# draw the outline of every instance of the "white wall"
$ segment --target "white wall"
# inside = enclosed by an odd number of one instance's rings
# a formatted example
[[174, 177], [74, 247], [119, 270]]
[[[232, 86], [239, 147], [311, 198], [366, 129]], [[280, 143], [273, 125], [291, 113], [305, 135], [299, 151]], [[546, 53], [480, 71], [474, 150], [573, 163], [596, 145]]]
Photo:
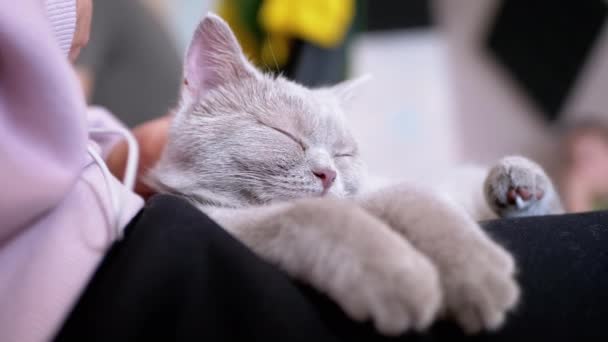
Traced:
[[[440, 27], [448, 43], [448, 58], [455, 104], [455, 122], [458, 123], [457, 136], [463, 147], [461, 159], [489, 163], [504, 155], [516, 153], [527, 155], [537, 160], [553, 172], [560, 156], [557, 149], [558, 137], [543, 120], [539, 112], [522, 91], [503, 70], [483, 49], [481, 43], [482, 35], [493, 18], [498, 0], [437, 0], [435, 8]], [[608, 116], [608, 28], [604, 32], [587, 68], [577, 84], [573, 95], [567, 102], [563, 115], [566, 121], [586, 116], [590, 113], [599, 113], [605, 120]]]
[[175, 37], [178, 49], [183, 55], [195, 29], [203, 16], [210, 10], [212, 10], [215, 2], [212, 0], [141, 0], [159, 12], [168, 23], [170, 28], [173, 32]]
[[361, 150], [370, 170], [374, 174], [393, 177], [414, 178], [424, 176], [435, 169], [454, 165], [460, 147], [455, 137], [453, 105], [449, 87], [445, 40], [435, 32], [428, 30], [413, 31], [409, 30], [389, 33], [376, 33], [363, 35], [356, 40], [352, 49], [352, 66], [354, 75], [371, 73], [373, 78], [362, 90], [350, 114], [353, 129], [360, 143]]

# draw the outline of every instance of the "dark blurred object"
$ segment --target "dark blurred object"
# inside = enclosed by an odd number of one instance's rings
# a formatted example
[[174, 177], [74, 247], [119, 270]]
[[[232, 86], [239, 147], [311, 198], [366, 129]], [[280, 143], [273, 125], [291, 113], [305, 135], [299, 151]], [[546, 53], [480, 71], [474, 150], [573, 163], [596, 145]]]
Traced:
[[347, 47], [350, 41], [349, 37], [339, 46], [331, 49], [323, 48], [302, 40], [297, 40], [292, 43], [292, 56], [282, 71], [285, 76], [309, 87], [314, 87], [335, 84], [340, 82], [347, 78], [347, 64], [348, 60]]
[[169, 32], [160, 19], [139, 1], [111, 0], [95, 1], [90, 43], [83, 51], [77, 63], [81, 76], [88, 79], [90, 88], [88, 96], [91, 104], [100, 105], [106, 107], [130, 127], [140, 123], [166, 114], [168, 110], [176, 104], [181, 77], [181, 60]]
[[348, 78], [349, 66], [349, 56], [348, 52], [352, 38], [359, 32], [382, 32], [395, 30], [418, 29], [432, 28], [433, 24], [429, 0], [414, 0], [402, 1], [380, 0], [357, 0], [356, 5], [356, 12], [353, 24], [342, 44], [334, 48], [329, 49], [320, 47], [310, 42], [302, 40], [296, 40], [292, 45], [292, 56], [287, 64], [282, 70], [286, 76], [308, 86], [319, 86], [329, 84], [334, 84]]
[[598, 37], [606, 17], [607, 9], [605, 1], [596, 0], [556, 2], [540, 1], [502, 1], [497, 11], [497, 16], [489, 32], [487, 43], [491, 52], [506, 68], [517, 82], [521, 85], [544, 114], [547, 120], [552, 121], [557, 119], [561, 108], [574, 85], [588, 58], [589, 53]]
[[187, 201], [173, 196], [160, 195], [152, 198], [140, 214], [126, 229], [124, 238], [112, 248], [68, 316], [54, 341], [205, 341], [384, 341], [495, 341], [608, 341], [606, 322], [608, 315], [608, 231], [606, 227], [608, 212], [571, 215], [558, 215], [487, 221], [482, 225], [493, 238], [514, 254], [517, 264], [517, 279], [523, 290], [520, 306], [506, 317], [506, 324], [496, 331], [466, 336], [452, 319], [439, 321], [423, 334], [409, 333], [399, 337], [390, 338], [377, 334], [370, 322], [360, 323], [349, 319], [344, 312], [324, 294], [288, 276], [278, 268], [261, 259]]
[[429, 0], [411, 0], [405, 1], [383, 0], [369, 0], [362, 2], [363, 7], [362, 10], [366, 18], [366, 31], [381, 31], [401, 29], [424, 28], [431, 26], [433, 24]]

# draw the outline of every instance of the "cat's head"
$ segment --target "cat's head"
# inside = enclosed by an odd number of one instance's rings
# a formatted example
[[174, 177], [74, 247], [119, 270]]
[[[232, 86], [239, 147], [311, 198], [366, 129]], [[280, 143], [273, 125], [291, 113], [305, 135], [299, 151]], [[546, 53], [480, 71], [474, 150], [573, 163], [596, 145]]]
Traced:
[[151, 185], [161, 192], [173, 192], [220, 205], [243, 206], [328, 194], [342, 197], [356, 193], [364, 173], [356, 143], [346, 123], [343, 109], [358, 81], [348, 81], [332, 87], [309, 89], [280, 77], [265, 75], [254, 67], [246, 58], [229, 26], [218, 16], [209, 13], [199, 24], [188, 50], [184, 67], [184, 83], [181, 94], [181, 104], [176, 110], [168, 144], [159, 163], [150, 173]]

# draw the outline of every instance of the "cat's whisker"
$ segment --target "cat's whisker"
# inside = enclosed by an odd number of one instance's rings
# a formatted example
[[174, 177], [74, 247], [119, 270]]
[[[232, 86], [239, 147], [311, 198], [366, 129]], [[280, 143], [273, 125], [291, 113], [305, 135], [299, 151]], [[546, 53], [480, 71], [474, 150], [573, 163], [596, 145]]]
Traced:
[[270, 49], [271, 55], [274, 61], [276, 68], [277, 71], [281, 69], [280, 68], [277, 61], [276, 57], [273, 50], [272, 44], [269, 40], [269, 44], [268, 44]]

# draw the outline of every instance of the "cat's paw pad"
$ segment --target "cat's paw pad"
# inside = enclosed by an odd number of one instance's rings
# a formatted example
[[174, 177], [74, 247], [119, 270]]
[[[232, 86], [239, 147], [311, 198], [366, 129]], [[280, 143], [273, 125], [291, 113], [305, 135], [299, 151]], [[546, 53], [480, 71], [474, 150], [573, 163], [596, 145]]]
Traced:
[[515, 307], [518, 301], [520, 290], [514, 279], [514, 262], [511, 256], [492, 242], [478, 244], [474, 249], [475, 253], [471, 253], [465, 258], [467, 261], [447, 272], [444, 279], [445, 293], [448, 313], [460, 324], [464, 331], [471, 334], [486, 330], [492, 331], [497, 329], [504, 323], [507, 313]]
[[547, 192], [552, 186], [551, 182], [541, 167], [528, 159], [521, 157], [507, 157], [500, 160], [490, 171], [486, 179], [484, 186], [484, 194], [488, 203], [493, 210], [501, 217], [534, 215], [535, 214], [546, 214], [548, 210], [548, 206], [544, 203]]
[[349, 316], [358, 321], [371, 320], [378, 331], [383, 334], [393, 336], [401, 334], [411, 329], [421, 331], [427, 328], [435, 319], [442, 302], [442, 293], [438, 273], [434, 265], [413, 249], [409, 254], [406, 249], [399, 257], [392, 253], [387, 253], [383, 256], [376, 255], [369, 260], [361, 260], [361, 264], [346, 263], [337, 276], [338, 282], [334, 284], [338, 301]]
[[524, 207], [527, 202], [535, 200], [542, 200], [544, 194], [544, 190], [538, 187], [531, 189], [526, 186], [518, 186], [514, 187], [510, 187], [507, 192], [506, 199], [508, 204], [514, 206], [520, 207]]

